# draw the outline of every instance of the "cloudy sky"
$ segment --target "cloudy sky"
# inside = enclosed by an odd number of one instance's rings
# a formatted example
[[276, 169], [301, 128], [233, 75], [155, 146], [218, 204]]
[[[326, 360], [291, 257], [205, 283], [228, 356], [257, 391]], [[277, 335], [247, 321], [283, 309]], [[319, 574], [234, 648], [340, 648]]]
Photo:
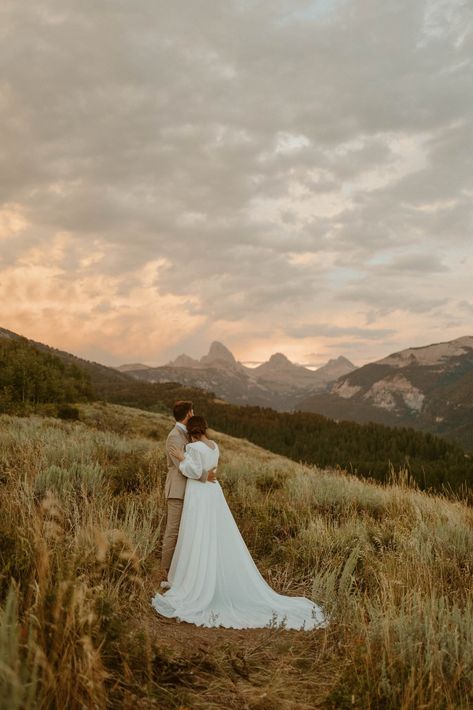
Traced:
[[132, 0], [2, 0], [0, 14], [0, 326], [103, 363], [163, 363], [182, 352], [200, 357], [214, 338], [223, 341], [242, 361], [259, 361], [280, 350], [294, 361], [316, 365], [342, 353], [359, 365], [400, 349], [473, 334], [473, 5], [467, 0]]

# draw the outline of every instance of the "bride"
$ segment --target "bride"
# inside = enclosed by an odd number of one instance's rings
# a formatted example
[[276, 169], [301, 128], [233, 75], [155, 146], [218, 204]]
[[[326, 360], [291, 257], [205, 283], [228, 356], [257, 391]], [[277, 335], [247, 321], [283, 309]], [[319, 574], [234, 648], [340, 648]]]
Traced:
[[180, 471], [188, 477], [178, 538], [168, 577], [171, 588], [164, 594], [156, 594], [152, 601], [153, 607], [162, 615], [206, 627], [247, 628], [278, 627], [307, 630], [327, 625], [322, 609], [307, 598], [283, 596], [275, 592], [265, 581], [256, 567], [236, 524], [218, 481], [203, 483], [196, 479], [205, 471], [216, 468], [219, 457], [218, 445], [207, 438], [207, 425], [203, 417], [194, 416], [189, 419], [187, 427], [191, 442], [183, 452], [175, 448], [170, 452], [180, 461]]

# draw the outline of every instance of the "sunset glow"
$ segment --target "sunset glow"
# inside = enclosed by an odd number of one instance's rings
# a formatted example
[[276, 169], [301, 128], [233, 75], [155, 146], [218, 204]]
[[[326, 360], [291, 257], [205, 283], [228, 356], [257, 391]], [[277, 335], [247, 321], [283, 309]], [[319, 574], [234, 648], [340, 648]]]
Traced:
[[25, 0], [5, 0], [3, 45], [8, 60], [0, 95], [5, 128], [1, 137], [2, 199], [0, 206], [0, 326], [104, 364], [139, 362], [162, 364], [183, 352], [200, 358], [214, 339], [224, 342], [240, 361], [262, 362], [275, 352], [284, 352], [292, 361], [315, 367], [342, 354], [359, 366], [398, 350], [471, 334], [473, 310], [472, 175], [469, 153], [472, 132], [471, 37], [468, 6], [460, 2], [377, 3], [283, 1], [276, 3], [154, 3], [64, 5], [51, 0], [34, 7]]

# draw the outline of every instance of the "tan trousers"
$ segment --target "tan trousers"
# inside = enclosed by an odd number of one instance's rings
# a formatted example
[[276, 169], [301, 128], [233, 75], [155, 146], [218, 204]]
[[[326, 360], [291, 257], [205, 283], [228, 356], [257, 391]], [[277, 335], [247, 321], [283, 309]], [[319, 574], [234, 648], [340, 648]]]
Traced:
[[163, 540], [162, 548], [161, 567], [163, 571], [168, 572], [171, 564], [172, 559], [177, 542], [178, 535], [183, 506], [183, 499], [169, 498], [167, 501], [167, 520]]

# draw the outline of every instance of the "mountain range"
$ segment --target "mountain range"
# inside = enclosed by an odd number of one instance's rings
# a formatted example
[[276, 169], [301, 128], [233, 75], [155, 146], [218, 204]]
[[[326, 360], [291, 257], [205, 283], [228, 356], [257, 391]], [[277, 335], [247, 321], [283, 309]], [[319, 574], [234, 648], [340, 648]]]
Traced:
[[268, 361], [254, 368], [250, 368], [237, 361], [229, 349], [220, 342], [215, 341], [211, 344], [208, 354], [197, 360], [183, 354], [163, 367], [149, 367], [145, 365], [122, 365], [118, 370], [138, 379], [150, 382], [178, 382], [183, 385], [195, 387], [214, 392], [216, 396], [234, 404], [248, 404], [271, 407], [280, 410], [291, 410], [301, 398], [320, 392], [326, 391], [327, 387], [341, 376], [355, 370], [355, 365], [342, 356], [328, 361], [325, 365], [314, 371], [292, 362], [282, 353], [274, 353]]
[[473, 336], [465, 336], [457, 339], [399, 351], [379, 360], [357, 368], [344, 357], [337, 358], [315, 371], [290, 362], [284, 354], [276, 353], [266, 362], [255, 368], [248, 368], [237, 362], [231, 352], [221, 343], [213, 343], [208, 354], [197, 361], [184, 354], [164, 367], [129, 370], [131, 376], [152, 382], [174, 381], [212, 391], [219, 397], [232, 403], [267, 406], [283, 411], [297, 410], [318, 413], [336, 420], [352, 420], [360, 423], [375, 422], [391, 426], [408, 426], [429, 432], [452, 437], [468, 449], [473, 450]]
[[[175, 382], [213, 392], [218, 397], [237, 404], [252, 404], [271, 407], [284, 411], [314, 412], [336, 420], [351, 420], [359, 423], [376, 422], [390, 426], [412, 427], [456, 440], [465, 448], [473, 452], [473, 336], [465, 336], [454, 340], [403, 350], [358, 368], [341, 356], [315, 371], [290, 362], [283, 354], [276, 353], [265, 363], [255, 368], [249, 368], [236, 361], [231, 352], [221, 343], [213, 343], [208, 354], [198, 361], [183, 355], [164, 367], [153, 368], [137, 363], [117, 369], [87, 360], [32, 340], [27, 340], [34, 348], [54, 354], [66, 362], [75, 364], [87, 372], [98, 398], [117, 397], [120, 392], [128, 392], [133, 382], [140, 383], [140, 397], [147, 391], [146, 382]], [[0, 338], [22, 338], [18, 334], [0, 327]], [[150, 391], [148, 398], [154, 402], [156, 394]]]
[[312, 394], [300, 401], [297, 406], [302, 411], [315, 412], [339, 420], [352, 420], [360, 423], [372, 421], [392, 426], [409, 426], [434, 433], [452, 436], [469, 449], [473, 449], [473, 336], [466, 336], [454, 340], [421, 347], [404, 349], [375, 362], [368, 364], [340, 377], [323, 393]]

